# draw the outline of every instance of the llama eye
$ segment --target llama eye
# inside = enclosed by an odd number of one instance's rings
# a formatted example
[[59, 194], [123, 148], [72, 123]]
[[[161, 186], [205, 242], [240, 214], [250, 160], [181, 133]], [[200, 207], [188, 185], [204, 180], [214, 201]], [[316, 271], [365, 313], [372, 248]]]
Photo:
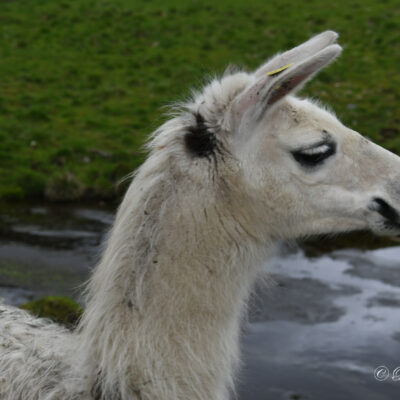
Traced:
[[336, 149], [336, 145], [333, 142], [320, 144], [314, 147], [293, 151], [292, 154], [294, 158], [298, 163], [304, 167], [313, 167], [321, 163], [326, 159], [335, 153]]

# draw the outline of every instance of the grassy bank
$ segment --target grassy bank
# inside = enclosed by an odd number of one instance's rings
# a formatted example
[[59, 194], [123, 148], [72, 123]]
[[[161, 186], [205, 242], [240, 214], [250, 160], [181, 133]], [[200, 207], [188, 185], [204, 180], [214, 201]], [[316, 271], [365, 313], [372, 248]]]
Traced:
[[83, 197], [110, 198], [118, 194], [117, 181], [139, 165], [144, 159], [141, 147], [147, 135], [163, 121], [161, 106], [189, 94], [189, 88], [201, 84], [204, 78], [215, 72], [220, 73], [231, 63], [253, 68], [277, 51], [290, 47], [325, 29], [333, 29], [341, 33], [341, 42], [346, 49], [342, 58], [310, 84], [303, 93], [312, 95], [333, 106], [345, 123], [400, 154], [399, 116], [400, 112], [400, 34], [399, 28], [400, 12], [397, 0], [338, 0], [331, 2], [312, 0], [306, 2], [282, 1], [216, 1], [152, 0], [148, 1], [108, 0], [38, 1], [16, 0], [0, 2], [0, 199], [29, 199], [45, 196], [51, 200], [75, 200]]

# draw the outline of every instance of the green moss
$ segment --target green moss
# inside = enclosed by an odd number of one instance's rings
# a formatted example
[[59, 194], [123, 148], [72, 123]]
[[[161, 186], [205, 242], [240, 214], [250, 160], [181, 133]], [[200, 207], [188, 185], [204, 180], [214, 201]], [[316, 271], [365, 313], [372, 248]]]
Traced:
[[20, 308], [29, 311], [33, 314], [38, 317], [51, 319], [55, 322], [62, 324], [70, 328], [76, 325], [83, 312], [82, 307], [74, 301], [66, 297], [53, 296], [49, 296], [44, 298], [21, 305]]

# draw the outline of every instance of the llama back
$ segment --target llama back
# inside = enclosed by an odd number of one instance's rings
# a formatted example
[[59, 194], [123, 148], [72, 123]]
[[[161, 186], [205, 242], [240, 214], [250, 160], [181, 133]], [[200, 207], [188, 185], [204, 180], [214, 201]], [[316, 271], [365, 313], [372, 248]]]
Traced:
[[[73, 366], [69, 361], [74, 354], [71, 341], [73, 334], [48, 320], [35, 318], [23, 310], [0, 303], [0, 400], [12, 400], [21, 399], [25, 400], [44, 399], [48, 400], [63, 399], [84, 399], [76, 391], [77, 385], [71, 384], [74, 379]], [[74, 388], [75, 395], [70, 391]]]

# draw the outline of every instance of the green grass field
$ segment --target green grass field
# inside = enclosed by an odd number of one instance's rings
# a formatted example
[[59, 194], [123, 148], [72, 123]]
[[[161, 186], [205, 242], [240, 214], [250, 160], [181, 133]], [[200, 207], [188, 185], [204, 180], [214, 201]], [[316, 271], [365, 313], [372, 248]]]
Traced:
[[344, 123], [400, 154], [400, 8], [397, 0], [268, 1], [264, 0], [228, 1], [94, 0], [2, 0], [0, 7], [0, 200], [44, 198], [56, 200], [74, 200], [84, 197], [111, 198], [117, 195], [116, 182], [143, 162], [141, 147], [149, 133], [163, 121], [163, 106], [188, 95], [191, 87], [198, 87], [209, 75], [222, 73], [229, 63], [252, 69], [277, 51], [289, 48], [326, 29], [339, 31], [345, 50], [339, 61], [319, 75], [302, 93], [316, 97], [331, 105]]

